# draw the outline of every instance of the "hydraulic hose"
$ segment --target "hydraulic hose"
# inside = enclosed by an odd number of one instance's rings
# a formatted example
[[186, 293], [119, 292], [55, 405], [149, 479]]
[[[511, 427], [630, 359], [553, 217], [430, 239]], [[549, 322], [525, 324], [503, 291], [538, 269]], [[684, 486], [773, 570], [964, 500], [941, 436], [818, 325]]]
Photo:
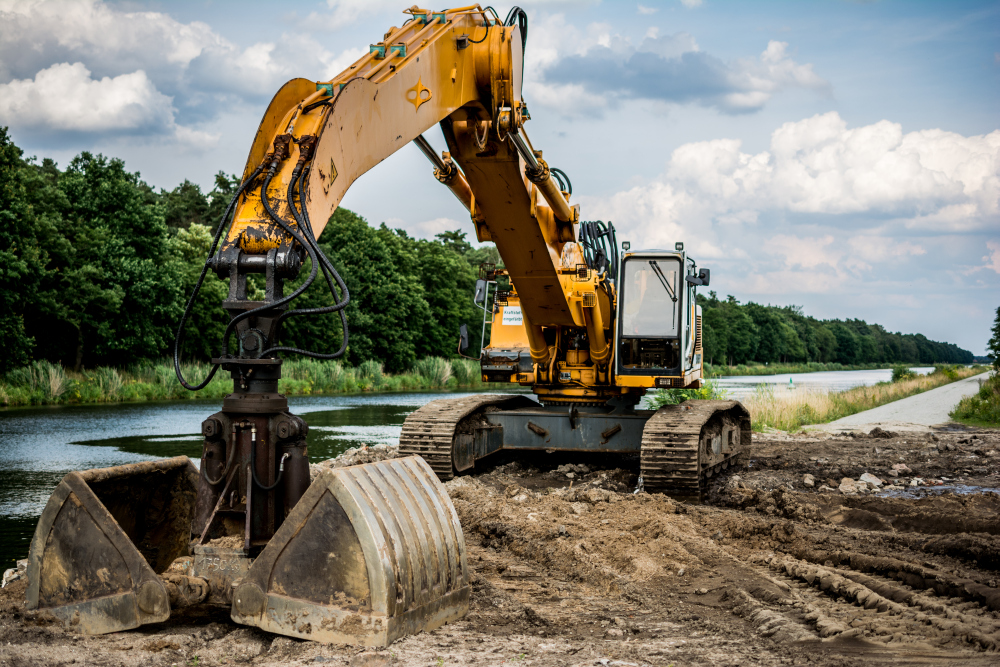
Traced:
[[[340, 349], [333, 353], [321, 353], [290, 346], [275, 346], [267, 349], [262, 354], [284, 351], [322, 359], [330, 359], [340, 357], [346, 349], [348, 337], [347, 319], [344, 310], [351, 299], [348, 288], [316, 240], [304, 201], [304, 185], [309, 168], [305, 168], [300, 174], [294, 173], [287, 190], [286, 197], [291, 211], [304, 236], [312, 248], [311, 258], [319, 260], [319, 267], [322, 271], [329, 287], [332, 296], [337, 300], [337, 295], [334, 286], [334, 280], [344, 296], [340, 301], [330, 306], [287, 311], [278, 317], [277, 324], [281, 323], [288, 317], [305, 314], [323, 314], [333, 312], [340, 312], [343, 335], [343, 340]], [[296, 207], [294, 199], [294, 190], [298, 184], [300, 212]]]
[[280, 484], [283, 477], [284, 465], [284, 460], [287, 456], [287, 454], [283, 456], [279, 465], [279, 470], [274, 481], [271, 485], [264, 485], [259, 479], [256, 472], [256, 426], [252, 426], [252, 431], [250, 453], [250, 468], [253, 481], [261, 490], [266, 491], [272, 490]]
[[585, 261], [590, 268], [602, 272], [606, 271], [612, 279], [617, 278], [619, 259], [615, 228], [611, 222], [606, 224], [602, 221], [586, 221], [581, 223], [579, 236], [583, 249]]
[[550, 173], [559, 181], [561, 189], [572, 195], [572, 184], [567, 174], [562, 170], [558, 168], [550, 168]]
[[[304, 202], [304, 185], [309, 166], [296, 165], [286, 195], [289, 206], [298, 225], [304, 232], [301, 236], [274, 210], [267, 196], [267, 190], [279, 163], [274, 159], [268, 166], [266, 158], [239, 187], [229, 203], [221, 219], [205, 264], [188, 301], [178, 327], [174, 347], [174, 361], [175, 373], [182, 386], [189, 390], [200, 390], [210, 383], [221, 365], [214, 364], [205, 380], [194, 386], [186, 381], [180, 368], [180, 347], [184, 326], [210, 267], [209, 262], [216, 252], [220, 240], [240, 195], [253, 185], [267, 165], [268, 173], [261, 187], [261, 200], [269, 217], [308, 252], [311, 262], [310, 274], [304, 283], [291, 294], [276, 301], [242, 313], [232, 318], [228, 324], [223, 336], [222, 355], [228, 354], [230, 336], [238, 323], [254, 315], [290, 302], [304, 292], [314, 282], [318, 269], [322, 271], [333, 296], [337, 298], [334, 281], [344, 297], [332, 306], [287, 311], [279, 316], [278, 322], [292, 315], [340, 312], [343, 340], [340, 350], [332, 354], [324, 354], [287, 346], [271, 347], [260, 354], [285, 351], [326, 359], [340, 357], [346, 349], [348, 338], [348, 325], [344, 310], [350, 299], [348, 288], [320, 247], [315, 237], [304, 204], [301, 213], [296, 209], [293, 196], [295, 184], [298, 183], [300, 203]], [[343, 85], [335, 96], [309, 104], [303, 110], [303, 114], [323, 105], [334, 106], [348, 83], [365, 77], [355, 77]]]
[[[211, 486], [215, 486], [221, 482], [228, 476], [235, 458], [236, 447], [235, 438], [233, 438], [233, 442], [228, 447], [229, 450], [226, 463], [218, 478], [214, 480], [210, 478], [207, 469], [207, 465], [201, 465], [201, 472], [203, 477]], [[233, 431], [235, 435], [235, 425]]]
[[[267, 190], [273, 178], [277, 165], [277, 161], [273, 161], [268, 173], [261, 187], [261, 200], [268, 215], [274, 221], [309, 253], [311, 261], [311, 271], [306, 281], [290, 294], [278, 300], [239, 314], [231, 319], [224, 333], [222, 351], [224, 357], [228, 352], [229, 338], [236, 324], [245, 319], [265, 311], [272, 310], [293, 300], [305, 291], [313, 282], [318, 271], [319, 264], [315, 256], [314, 249], [291, 227], [282, 219], [272, 207], [267, 195]], [[293, 180], [298, 177], [298, 173], [293, 173]]]
[[208, 385], [218, 370], [219, 365], [215, 363], [204, 381], [196, 385], [190, 385], [184, 378], [180, 366], [179, 356], [180, 344], [182, 339], [184, 326], [210, 267], [209, 262], [214, 255], [223, 232], [227, 227], [227, 222], [239, 197], [249, 186], [253, 184], [264, 168], [263, 161], [239, 187], [227, 206], [215, 234], [213, 242], [200, 275], [190, 296], [179, 324], [175, 338], [173, 359], [174, 363], [175, 373], [181, 385], [188, 390], [199, 390]]

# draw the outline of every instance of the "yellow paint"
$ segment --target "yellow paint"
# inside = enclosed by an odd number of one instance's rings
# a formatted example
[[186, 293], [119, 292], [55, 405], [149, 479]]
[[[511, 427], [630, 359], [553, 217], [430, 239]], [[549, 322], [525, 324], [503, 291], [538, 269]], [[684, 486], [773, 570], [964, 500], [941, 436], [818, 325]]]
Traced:
[[415, 110], [419, 110], [420, 106], [427, 102], [432, 98], [433, 94], [431, 90], [422, 85], [422, 81], [418, 77], [418, 82], [411, 88], [407, 90], [406, 95], [407, 100], [413, 104]]

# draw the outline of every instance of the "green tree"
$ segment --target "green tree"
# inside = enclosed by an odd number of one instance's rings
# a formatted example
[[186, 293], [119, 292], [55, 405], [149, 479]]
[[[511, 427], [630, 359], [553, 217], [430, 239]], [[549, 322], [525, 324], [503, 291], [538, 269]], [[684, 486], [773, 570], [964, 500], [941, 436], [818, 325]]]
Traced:
[[[346, 209], [338, 208], [331, 217], [320, 239], [331, 260], [341, 273], [351, 293], [351, 304], [346, 308], [351, 331], [347, 358], [354, 364], [370, 359], [384, 361], [387, 370], [398, 372], [410, 368], [415, 360], [423, 329], [430, 320], [430, 310], [424, 298], [422, 285], [410, 271], [417, 258], [408, 259], [393, 239], [393, 231], [372, 229], [363, 218]], [[330, 337], [332, 344], [340, 344], [339, 331], [335, 330]]]
[[[224, 330], [230, 317], [221, 306], [228, 294], [228, 280], [220, 280], [213, 271], [209, 271], [189, 314], [182, 337], [181, 358], [205, 361], [219, 354]], [[207, 226], [192, 222], [187, 228], [180, 229], [168, 242], [167, 251], [170, 258], [169, 272], [177, 280], [179, 292], [183, 299], [179, 306], [183, 307], [194, 288], [212, 243], [213, 231]], [[176, 322], [171, 329], [172, 334], [176, 327]]]
[[996, 315], [993, 327], [991, 331], [992, 335], [987, 347], [989, 355], [993, 357], [993, 368], [1000, 371], [1000, 306], [996, 311]]
[[752, 318], [739, 305], [734, 297], [729, 296], [726, 305], [729, 312], [729, 328], [728, 351], [730, 356], [731, 364], [744, 364], [755, 359], [760, 339], [758, 329]]
[[211, 225], [212, 221], [208, 218], [209, 210], [209, 201], [202, 193], [200, 187], [186, 179], [179, 185], [171, 191], [161, 190], [160, 199], [164, 208], [164, 219], [167, 226], [174, 229], [185, 229], [192, 224]]
[[830, 329], [836, 339], [837, 349], [835, 360], [839, 363], [847, 365], [857, 364], [859, 360], [859, 342], [857, 337], [851, 329], [840, 322], [834, 322], [830, 325]]
[[[460, 324], [467, 324], [470, 336], [470, 349], [478, 351], [482, 313], [472, 302], [475, 288], [476, 274], [465, 256], [472, 251], [471, 245], [464, 241], [465, 234], [461, 232], [449, 232], [437, 235], [437, 241], [421, 241], [417, 242], [419, 275], [424, 288], [425, 297], [431, 312], [431, 319], [424, 331], [424, 337], [420, 357], [425, 355], [450, 357], [456, 355]], [[451, 241], [457, 236], [459, 243]]]
[[26, 317], [27, 328], [39, 343], [39, 356], [81, 367], [84, 363], [125, 365], [140, 359], [162, 355], [169, 347], [170, 331], [178, 316], [179, 284], [171, 271], [162, 208], [150, 202], [148, 188], [118, 160], [82, 152], [61, 175], [53, 165], [44, 163], [36, 175], [39, 186], [34, 196], [46, 214], [46, 225], [39, 225], [40, 242], [47, 252], [46, 272], [39, 287], [43, 294]]
[[34, 346], [34, 340], [25, 330], [25, 307], [36, 299], [37, 287], [44, 270], [43, 263], [44, 254], [39, 247], [36, 235], [37, 222], [29, 202], [25, 184], [26, 165], [22, 158], [22, 151], [10, 140], [6, 127], [0, 127], [0, 310], [3, 314], [0, 318], [0, 373], [5, 373], [11, 369], [29, 363]]
[[729, 319], [724, 308], [718, 299], [716, 293], [712, 290], [707, 298], [699, 295], [698, 299], [703, 311], [702, 322], [704, 353], [707, 363], [728, 363], [729, 357]]
[[214, 187], [208, 196], [208, 205], [206, 213], [207, 224], [214, 231], [217, 227], [225, 210], [240, 184], [240, 177], [235, 175], [229, 175], [219, 170], [214, 179]]
[[756, 326], [758, 333], [758, 344], [755, 358], [759, 361], [771, 363], [780, 361], [783, 353], [786, 348], [785, 332], [781, 318], [772, 308], [759, 305], [751, 302], [746, 305], [746, 311]]

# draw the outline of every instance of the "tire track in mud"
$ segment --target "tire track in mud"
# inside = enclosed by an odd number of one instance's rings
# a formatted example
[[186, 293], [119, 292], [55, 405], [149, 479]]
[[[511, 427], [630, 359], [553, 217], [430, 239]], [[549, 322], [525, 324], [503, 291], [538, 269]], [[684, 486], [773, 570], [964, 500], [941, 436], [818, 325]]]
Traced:
[[[772, 580], [789, 588], [783, 596], [751, 588], [742, 590], [754, 603], [733, 608], [764, 633], [794, 636], [801, 631], [788, 629], [796, 622], [814, 631], [821, 638], [862, 637], [888, 646], [925, 645], [948, 649], [996, 652], [1000, 647], [1000, 597], [994, 572], [973, 569], [977, 562], [936, 554], [928, 558], [926, 547], [931, 539], [940, 543], [948, 528], [939, 521], [926, 524], [933, 537], [915, 531], [921, 526], [920, 521], [907, 521], [908, 534], [851, 528], [843, 524], [858, 523], [852, 507], [782, 491], [755, 494], [751, 507], [771, 507], [779, 518], [701, 507], [701, 525], [718, 527], [730, 537], [724, 549], [752, 566], [767, 570]], [[984, 533], [974, 536], [964, 535], [963, 541], [991, 545], [996, 539], [994, 534]], [[968, 528], [970, 521], [953, 523], [955, 533]], [[972, 518], [976, 525], [989, 525], [990, 521]], [[954, 499], [944, 498], [940, 505], [954, 504]], [[773, 613], [769, 616], [758, 610], [758, 606]], [[761, 502], [761, 496], [769, 496], [770, 503]]]

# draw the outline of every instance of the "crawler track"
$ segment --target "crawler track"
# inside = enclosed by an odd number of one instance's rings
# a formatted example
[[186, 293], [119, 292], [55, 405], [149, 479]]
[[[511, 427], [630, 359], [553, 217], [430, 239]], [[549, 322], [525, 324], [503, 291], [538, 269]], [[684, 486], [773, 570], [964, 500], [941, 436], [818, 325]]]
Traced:
[[505, 407], [513, 403], [519, 404], [528, 399], [517, 395], [493, 395], [486, 394], [457, 399], [440, 399], [429, 403], [410, 414], [405, 420], [400, 438], [400, 455], [419, 455], [423, 457], [442, 481], [451, 480], [455, 474], [452, 459], [452, 448], [455, 435], [462, 420], [489, 406]]
[[[750, 441], [750, 416], [740, 403], [732, 401], [691, 400], [678, 405], [662, 407], [649, 419], [644, 428], [641, 449], [641, 474], [645, 490], [649, 492], [663, 492], [680, 495], [699, 495], [703, 489], [705, 481], [715, 473], [734, 463]], [[710, 436], [721, 430], [723, 423], [737, 427], [738, 438], [730, 451], [714, 455], [705, 449], [703, 436]]]

